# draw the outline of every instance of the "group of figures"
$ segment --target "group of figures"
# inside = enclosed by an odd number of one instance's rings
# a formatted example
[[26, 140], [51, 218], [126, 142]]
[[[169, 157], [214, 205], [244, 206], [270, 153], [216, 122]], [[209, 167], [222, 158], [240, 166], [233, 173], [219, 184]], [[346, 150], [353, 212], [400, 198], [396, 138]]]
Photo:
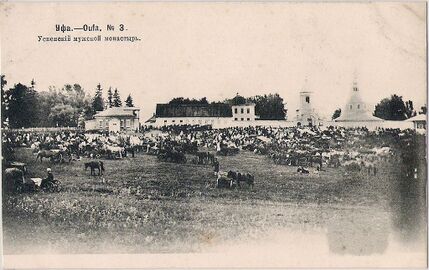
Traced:
[[330, 127], [324, 129], [303, 127], [276, 128], [268, 127], [242, 127], [219, 129], [213, 129], [209, 127], [186, 127], [171, 126], [161, 128], [161, 130], [153, 129], [146, 130], [142, 133], [131, 135], [112, 133], [57, 132], [35, 133], [22, 131], [3, 133], [2, 143], [4, 168], [10, 167], [7, 162], [15, 162], [13, 155], [14, 147], [30, 147], [37, 159], [43, 162], [43, 158], [48, 158], [52, 163], [70, 162], [83, 157], [94, 160], [85, 163], [85, 168], [91, 168], [91, 176], [97, 169], [100, 176], [105, 169], [103, 163], [100, 159], [118, 159], [126, 157], [130, 154], [133, 158], [137, 152], [156, 156], [160, 162], [189, 163], [196, 165], [208, 165], [213, 166], [217, 181], [217, 187], [227, 187], [240, 186], [243, 182], [253, 187], [254, 179], [252, 172], [235, 172], [226, 170], [220, 171], [219, 159], [215, 155], [224, 156], [235, 155], [241, 151], [246, 151], [272, 159], [275, 164], [290, 166], [296, 166], [298, 172], [308, 174], [313, 166], [318, 172], [327, 167], [344, 168], [346, 173], [365, 173], [372, 176], [377, 175], [377, 168], [392, 159], [403, 159], [404, 149], [414, 143], [418, 135], [413, 130], [381, 129], [370, 131], [364, 128], [352, 128]]

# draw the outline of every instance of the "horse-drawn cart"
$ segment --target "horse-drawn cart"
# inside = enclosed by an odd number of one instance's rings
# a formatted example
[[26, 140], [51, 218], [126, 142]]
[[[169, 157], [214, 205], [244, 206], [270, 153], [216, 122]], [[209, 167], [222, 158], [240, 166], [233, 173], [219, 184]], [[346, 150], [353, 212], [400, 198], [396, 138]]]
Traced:
[[8, 165], [11, 167], [6, 168], [3, 173], [3, 193], [14, 193], [29, 192], [33, 192], [41, 190], [48, 192], [59, 192], [61, 189], [61, 182], [58, 180], [54, 180], [48, 181], [41, 178], [32, 178], [26, 176], [27, 172], [26, 164], [18, 162], [12, 162]]

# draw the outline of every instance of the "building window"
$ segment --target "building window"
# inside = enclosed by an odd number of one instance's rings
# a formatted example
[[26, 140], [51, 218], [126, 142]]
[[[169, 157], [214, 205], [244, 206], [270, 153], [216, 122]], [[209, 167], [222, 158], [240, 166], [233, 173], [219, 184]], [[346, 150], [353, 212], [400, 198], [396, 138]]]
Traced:
[[244, 118], [241, 118], [241, 121], [244, 121]]
[[306, 99], [305, 99], [307, 103], [310, 103], [310, 97], [308, 96], [306, 96]]
[[235, 121], [238, 121], [238, 118], [234, 118]]
[[123, 128], [124, 128], [125, 125], [123, 124], [125, 124], [123, 119], [121, 119], [120, 122], [120, 127]]
[[247, 118], [247, 121], [250, 121], [250, 118]]
[[180, 123], [183, 123], [183, 120], [180, 120]]
[[234, 109], [235, 114], [239, 113], [238, 112], [237, 108]]
[[108, 128], [109, 123], [107, 119], [105, 122], [105, 127]]
[[244, 112], [244, 108], [241, 108], [241, 114], [245, 113]]
[[126, 122], [126, 126], [128, 129], [131, 125], [131, 123], [130, 119], [127, 119]]
[[99, 127], [102, 128], [103, 128], [103, 121], [101, 119], [99, 122]]
[[250, 108], [247, 108], [247, 114], [250, 114]]
[[164, 123], [167, 123], [167, 120], [164, 120]]
[[352, 105], [350, 105], [350, 111], [352, 109]]
[[172, 123], [175, 123], [175, 120], [172, 120]]
[[357, 107], [357, 109], [360, 109], [360, 104], [358, 104]]

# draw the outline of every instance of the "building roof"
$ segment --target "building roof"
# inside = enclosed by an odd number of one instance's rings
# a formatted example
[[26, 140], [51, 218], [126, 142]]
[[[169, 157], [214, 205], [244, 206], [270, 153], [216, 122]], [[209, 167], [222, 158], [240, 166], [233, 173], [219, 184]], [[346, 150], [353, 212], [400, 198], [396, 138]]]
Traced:
[[155, 123], [156, 121], [156, 116], [154, 115], [152, 116], [147, 120], [146, 119], [145, 123]]
[[232, 117], [232, 110], [230, 105], [222, 103], [216, 103], [212, 104], [157, 104], [156, 109], [156, 117]]
[[256, 106], [256, 104], [252, 102], [247, 102], [243, 104], [231, 105], [232, 107], [236, 106], [240, 107], [238, 106]]
[[427, 115], [425, 114], [419, 114], [419, 115], [412, 117], [404, 121], [414, 122], [417, 121], [427, 121]]
[[105, 109], [107, 110], [97, 112], [95, 116], [93, 117], [105, 117], [124, 116], [129, 116], [133, 117], [136, 116], [134, 112], [137, 111], [139, 111], [139, 108], [133, 107], [112, 107], [112, 108]]

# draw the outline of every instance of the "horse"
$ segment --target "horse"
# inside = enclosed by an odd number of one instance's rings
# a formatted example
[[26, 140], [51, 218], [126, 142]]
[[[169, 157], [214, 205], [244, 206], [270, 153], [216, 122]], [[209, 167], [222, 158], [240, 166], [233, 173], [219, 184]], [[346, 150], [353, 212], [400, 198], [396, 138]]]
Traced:
[[137, 147], [132, 145], [130, 146], [125, 146], [124, 149], [124, 155], [125, 157], [129, 154], [127, 153], [131, 153], [132, 157], [135, 157], [135, 155], [137, 148]]
[[196, 154], [196, 157], [195, 164], [204, 165], [210, 165], [214, 163], [215, 156], [212, 154], [208, 152], [198, 152], [194, 154]]
[[249, 173], [241, 173], [233, 171], [229, 171], [227, 175], [227, 177], [232, 179], [236, 182], [239, 187], [241, 187], [241, 182], [245, 182], [248, 186], [254, 187], [254, 176]]
[[235, 188], [235, 184], [233, 179], [229, 177], [227, 173], [225, 172], [219, 172], [218, 175], [216, 182], [216, 187], [219, 188], [231, 188], [229, 189]]
[[174, 150], [164, 150], [157, 155], [158, 160], [170, 162], [181, 163], [186, 163], [187, 161], [185, 154], [183, 152], [179, 152]]
[[98, 175], [102, 175], [105, 170], [104, 167], [104, 163], [101, 161], [92, 161], [84, 163], [85, 168], [85, 172], [89, 166], [90, 170], [91, 168], [91, 176], [94, 175], [95, 171], [95, 169], [98, 169]]
[[117, 156], [122, 159], [123, 155], [123, 153], [125, 150], [123, 147], [115, 146], [106, 145], [105, 144], [104, 149], [108, 154], [109, 158], [113, 159], [114, 158]]
[[56, 160], [60, 161], [62, 160], [62, 156], [61, 151], [57, 150], [58, 151], [48, 150], [40, 150], [37, 154], [36, 158], [36, 162], [40, 157], [41, 164], [43, 159], [44, 158], [48, 158], [52, 161], [54, 161], [54, 159], [58, 159]]

